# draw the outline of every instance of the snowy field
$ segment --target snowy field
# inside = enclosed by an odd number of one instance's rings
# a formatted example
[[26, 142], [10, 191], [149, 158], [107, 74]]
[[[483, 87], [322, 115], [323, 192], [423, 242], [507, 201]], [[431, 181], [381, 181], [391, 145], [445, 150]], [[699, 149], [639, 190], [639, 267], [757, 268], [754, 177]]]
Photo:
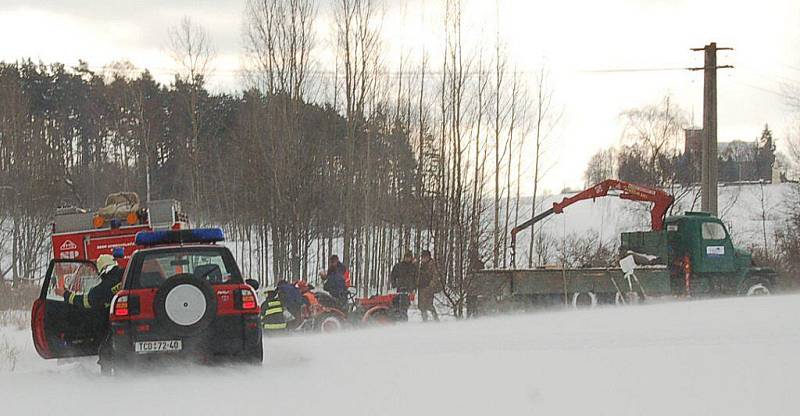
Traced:
[[263, 368], [171, 368], [157, 374], [112, 379], [100, 378], [93, 359], [62, 363], [40, 360], [32, 348], [29, 332], [10, 325], [0, 330], [0, 350], [4, 341], [19, 352], [14, 372], [0, 365], [1, 414], [118, 415], [411, 415], [728, 415], [800, 415], [800, 295], [766, 298], [713, 300], [585, 311], [564, 311], [435, 324], [411, 323], [395, 327], [353, 331], [332, 335], [314, 335], [265, 339], [266, 359]]

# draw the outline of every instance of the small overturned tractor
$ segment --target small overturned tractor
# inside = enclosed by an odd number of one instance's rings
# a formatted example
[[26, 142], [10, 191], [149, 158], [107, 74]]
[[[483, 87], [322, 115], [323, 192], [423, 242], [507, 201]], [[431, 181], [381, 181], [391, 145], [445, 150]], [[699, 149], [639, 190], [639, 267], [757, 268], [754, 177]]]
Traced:
[[[277, 290], [269, 293], [262, 306], [262, 323], [268, 332], [303, 332], [310, 331], [327, 333], [341, 330], [347, 327], [378, 325], [390, 325], [395, 323], [408, 321], [408, 310], [413, 299], [413, 294], [403, 293], [395, 293], [358, 298], [351, 292], [347, 304], [342, 305], [325, 291], [313, 291], [314, 286], [306, 285], [302, 281], [295, 284], [302, 293], [305, 302], [295, 316], [284, 307], [285, 303]], [[270, 311], [283, 314], [283, 320], [274, 316], [270, 317]]]

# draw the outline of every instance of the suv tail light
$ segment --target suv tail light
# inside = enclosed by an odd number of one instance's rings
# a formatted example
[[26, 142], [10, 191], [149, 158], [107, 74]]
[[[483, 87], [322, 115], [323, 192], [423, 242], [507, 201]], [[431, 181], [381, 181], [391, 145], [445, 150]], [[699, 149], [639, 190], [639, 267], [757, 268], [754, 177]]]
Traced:
[[114, 299], [112, 303], [111, 315], [116, 318], [125, 318], [131, 316], [137, 315], [140, 313], [139, 296], [131, 296], [127, 294], [122, 295], [117, 295]]
[[240, 300], [239, 305], [240, 309], [245, 310], [250, 310], [257, 309], [257, 302], [255, 294], [249, 289], [240, 289], [238, 292], [239, 296], [237, 296]]
[[122, 296], [118, 296], [115, 300], [112, 307], [112, 315], [115, 317], [126, 317], [130, 315], [128, 300], [127, 294]]

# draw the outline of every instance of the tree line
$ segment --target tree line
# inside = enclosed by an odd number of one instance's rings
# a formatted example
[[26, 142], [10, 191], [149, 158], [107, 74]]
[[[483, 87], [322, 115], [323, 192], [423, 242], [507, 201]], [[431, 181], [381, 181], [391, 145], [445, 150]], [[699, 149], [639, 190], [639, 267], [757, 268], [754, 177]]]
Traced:
[[[440, 9], [441, 46], [416, 50], [404, 49], [398, 57], [388, 57], [381, 37], [379, 3], [369, 0], [337, 0], [326, 3], [334, 24], [328, 43], [335, 45], [335, 57], [328, 67], [320, 65], [319, 3], [311, 0], [253, 0], [246, 2], [243, 59], [246, 63], [244, 87], [238, 92], [210, 92], [205, 83], [214, 60], [213, 43], [203, 28], [186, 18], [169, 31], [171, 54], [179, 68], [170, 84], [158, 83], [150, 72], [120, 61], [97, 71], [84, 62], [74, 67], [23, 61], [0, 63], [0, 148], [0, 229], [12, 248], [1, 274], [19, 280], [37, 275], [48, 248], [49, 226], [56, 205], [101, 206], [107, 194], [122, 190], [137, 191], [143, 200], [178, 199], [198, 224], [223, 225], [246, 274], [270, 282], [282, 278], [312, 278], [330, 253], [339, 254], [352, 269], [355, 283], [366, 294], [386, 289], [388, 270], [405, 250], [431, 249], [447, 284], [446, 297], [459, 314], [465, 300], [469, 271], [478, 267], [507, 265], [509, 229], [534, 207], [521, 205], [522, 182], [537, 184], [544, 175], [539, 163], [558, 118], [545, 70], [526, 73], [509, 61], [501, 32], [487, 44], [469, 44], [465, 39], [461, 1], [447, 0]], [[537, 82], [528, 86], [529, 73]]]

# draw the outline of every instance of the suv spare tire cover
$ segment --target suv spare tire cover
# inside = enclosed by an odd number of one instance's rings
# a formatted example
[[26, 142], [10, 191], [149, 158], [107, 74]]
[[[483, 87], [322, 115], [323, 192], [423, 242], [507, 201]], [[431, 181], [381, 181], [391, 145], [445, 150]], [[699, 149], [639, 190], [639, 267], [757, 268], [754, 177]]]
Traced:
[[156, 321], [159, 326], [169, 332], [178, 335], [190, 335], [201, 331], [207, 328], [213, 320], [217, 309], [215, 292], [208, 282], [196, 278], [191, 274], [178, 274], [167, 279], [159, 288], [154, 299], [154, 309]]

